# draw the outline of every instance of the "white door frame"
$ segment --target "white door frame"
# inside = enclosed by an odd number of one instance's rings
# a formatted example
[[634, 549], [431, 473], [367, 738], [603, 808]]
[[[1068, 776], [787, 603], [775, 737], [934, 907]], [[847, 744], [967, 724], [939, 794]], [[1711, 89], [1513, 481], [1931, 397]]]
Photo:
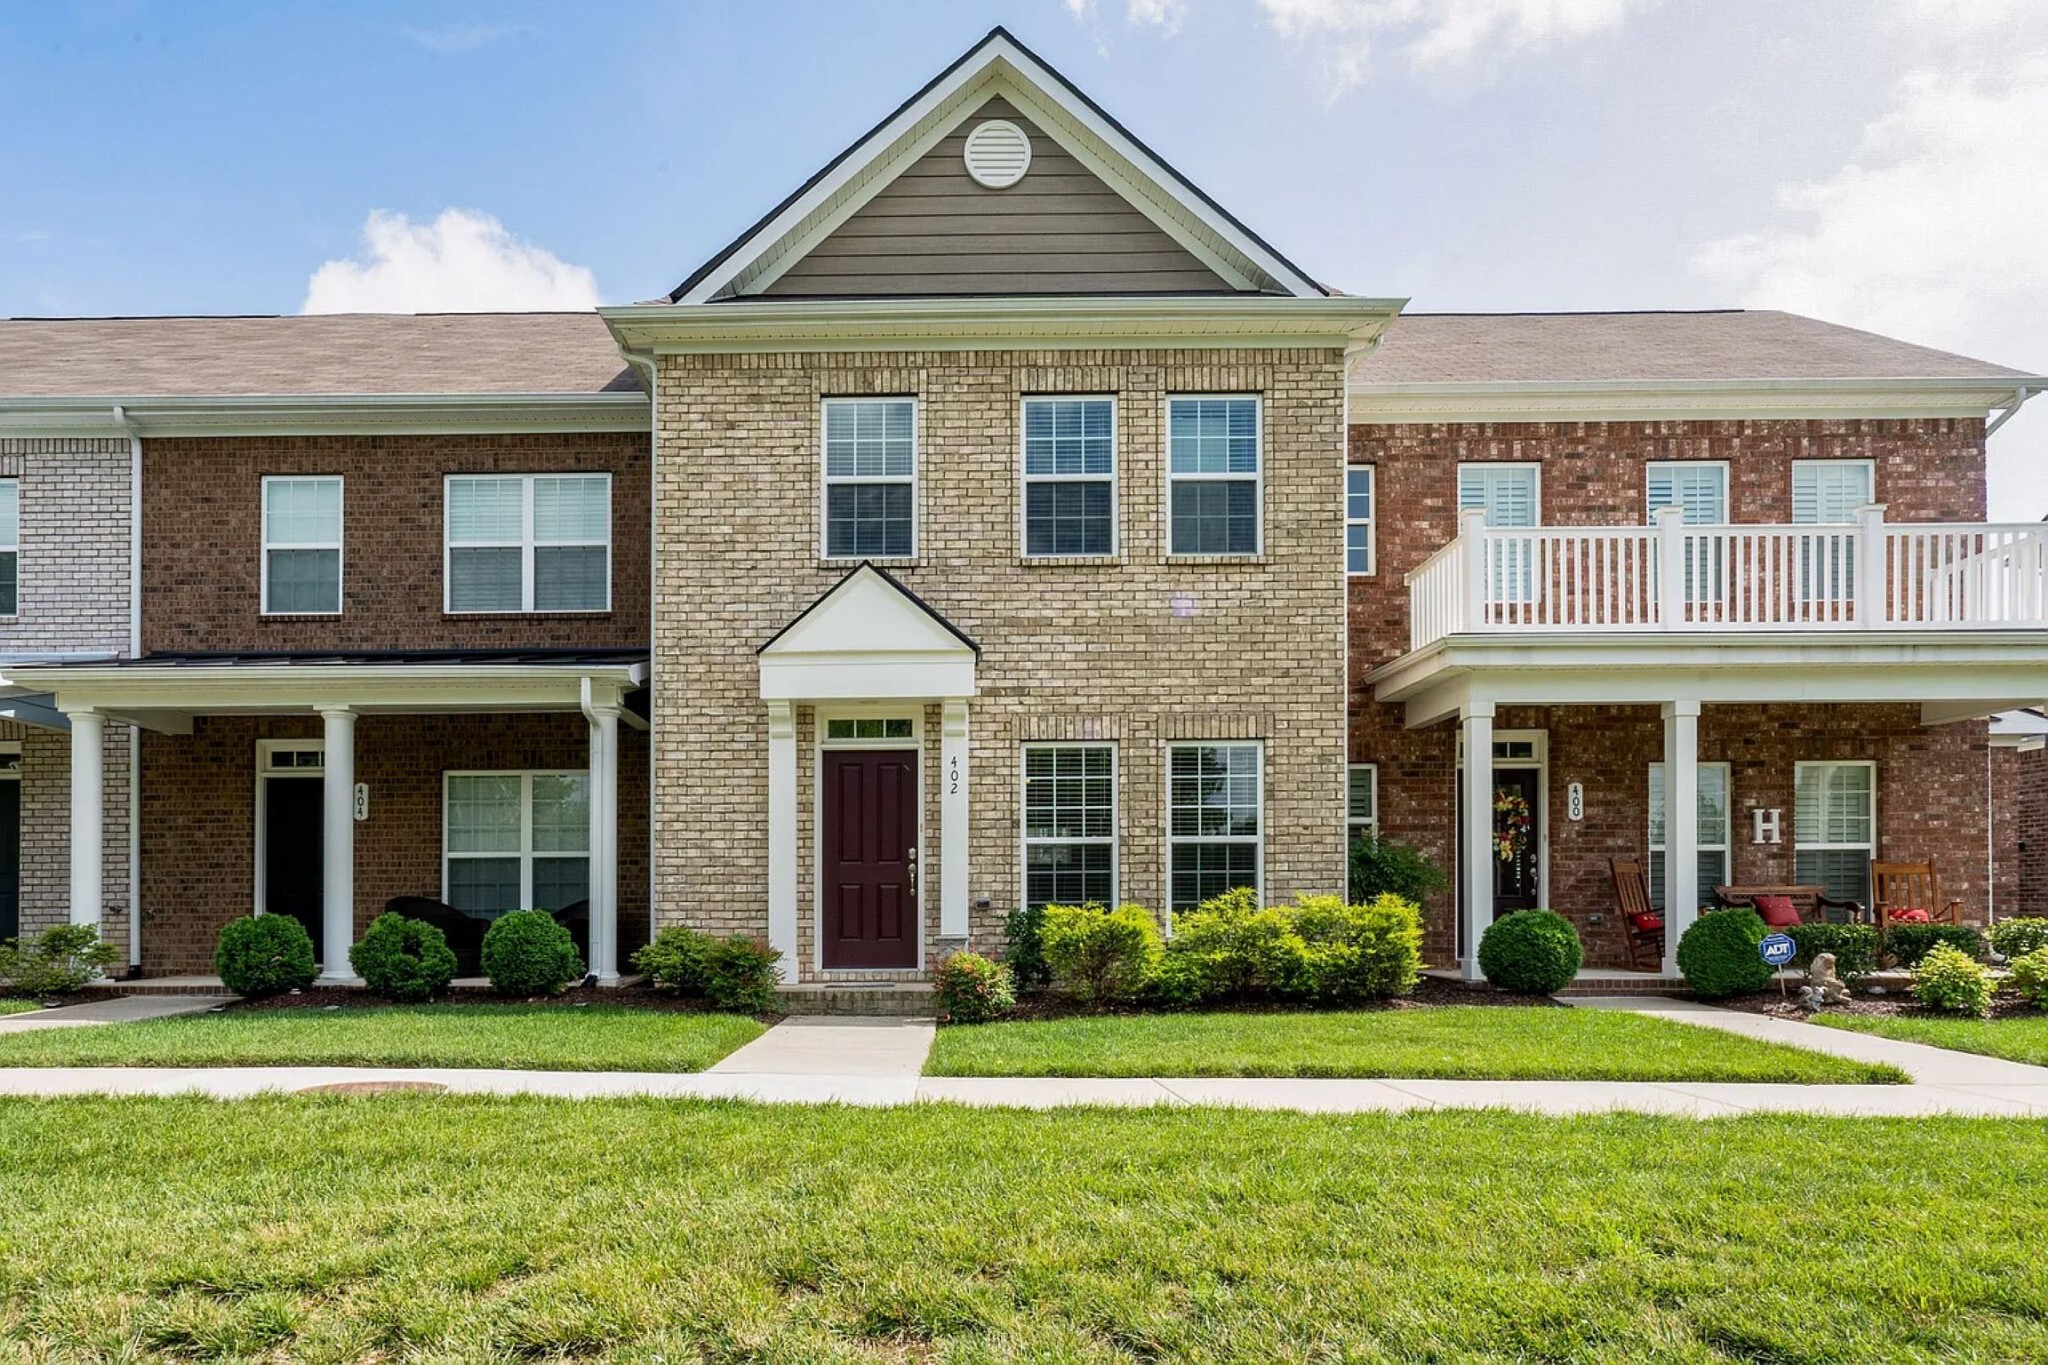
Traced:
[[[1531, 756], [1523, 758], [1494, 758], [1488, 770], [1510, 769], [1533, 770], [1537, 771], [1537, 806], [1539, 901], [1543, 908], [1550, 908], [1550, 849], [1551, 845], [1550, 786], [1547, 729], [1523, 729], [1519, 730], [1496, 730], [1492, 738], [1495, 745], [1517, 741], [1532, 742]], [[1454, 773], [1463, 775], [1463, 739], [1461, 734], [1456, 740]]]
[[[934, 879], [927, 854], [925, 702], [907, 700], [869, 703], [823, 703], [813, 706], [812, 787], [812, 870], [813, 970], [824, 976], [855, 977], [887, 971], [924, 971], [926, 963], [926, 897]], [[897, 968], [845, 967], [827, 968], [823, 961], [823, 775], [825, 754], [828, 749], [864, 751], [901, 750], [915, 752], [917, 836], [917, 883], [913, 909], [916, 928], [916, 960], [912, 966]], [[826, 739], [827, 722], [831, 719], [911, 719], [911, 738]]]
[[[257, 739], [256, 744], [253, 827], [252, 898], [253, 914], [260, 916], [266, 913], [265, 860], [267, 835], [266, 798], [265, 781], [272, 778], [284, 780], [324, 779], [325, 739], [313, 737], [300, 739], [282, 738]], [[272, 772], [270, 765], [271, 755], [280, 751], [317, 751], [323, 755], [323, 764], [318, 767]]]

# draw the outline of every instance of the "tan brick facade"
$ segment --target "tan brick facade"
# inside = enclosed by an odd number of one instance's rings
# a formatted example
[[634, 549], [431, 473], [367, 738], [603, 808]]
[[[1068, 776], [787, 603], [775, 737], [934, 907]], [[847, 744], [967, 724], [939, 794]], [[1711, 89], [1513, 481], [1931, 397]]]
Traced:
[[[1341, 568], [1342, 372], [1337, 351], [847, 354], [663, 358], [657, 393], [655, 719], [656, 919], [760, 934], [766, 927], [767, 722], [755, 650], [841, 577], [849, 566], [820, 562], [821, 399], [838, 395], [914, 395], [919, 401], [919, 555], [890, 571], [981, 646], [970, 748], [970, 899], [974, 945], [991, 948], [1020, 891], [1019, 775], [1023, 742], [1064, 737], [1111, 739], [1119, 749], [1120, 894], [1155, 907], [1165, 902], [1164, 745], [1175, 738], [1256, 739], [1265, 743], [1265, 888], [1272, 898], [1337, 889], [1342, 883], [1343, 591]], [[1264, 554], [1250, 561], [1175, 560], [1165, 554], [1164, 416], [1168, 394], [1253, 392], [1264, 397]], [[1020, 562], [1020, 397], [1044, 392], [1118, 396], [1118, 555], [1113, 562]], [[799, 922], [807, 936], [816, 918], [811, 856], [815, 717], [799, 707]], [[935, 706], [925, 715], [925, 839], [937, 848], [939, 721]], [[927, 946], [936, 934], [936, 895], [926, 895]], [[817, 959], [806, 936], [802, 962], [808, 975]]]

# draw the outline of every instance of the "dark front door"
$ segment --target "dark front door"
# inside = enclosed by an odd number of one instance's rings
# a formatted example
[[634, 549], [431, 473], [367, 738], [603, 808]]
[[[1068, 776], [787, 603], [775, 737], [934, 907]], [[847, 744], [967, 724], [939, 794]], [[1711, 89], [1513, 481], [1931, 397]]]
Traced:
[[824, 921], [822, 936], [823, 965], [827, 968], [914, 968], [918, 957], [918, 912], [916, 851], [918, 843], [916, 753], [912, 751], [824, 751], [823, 844]]
[[304, 925], [319, 955], [323, 942], [322, 921], [323, 781], [313, 779], [269, 778], [262, 781], [265, 803], [264, 853], [264, 912], [291, 915]]
[[16, 780], [0, 780], [0, 940], [16, 938], [19, 934], [20, 810], [20, 782]]
[[1495, 918], [1514, 911], [1539, 907], [1539, 856], [1542, 812], [1538, 797], [1538, 771], [1534, 769], [1501, 769], [1494, 772]]

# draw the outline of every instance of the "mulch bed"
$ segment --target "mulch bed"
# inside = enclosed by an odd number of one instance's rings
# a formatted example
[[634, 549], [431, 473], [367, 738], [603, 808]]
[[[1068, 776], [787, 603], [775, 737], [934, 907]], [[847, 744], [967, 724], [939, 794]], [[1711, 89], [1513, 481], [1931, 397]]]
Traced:
[[[484, 990], [458, 989], [441, 996], [434, 1004], [514, 1004], [568, 1008], [599, 1005], [668, 1012], [693, 1013], [707, 1012], [709, 1007], [703, 1000], [678, 998], [642, 985], [611, 988], [573, 987], [558, 996], [545, 996], [522, 999], [503, 996]], [[337, 987], [315, 987], [261, 999], [224, 1002], [224, 1010], [237, 1012], [344, 1008], [348, 1009], [386, 1007], [393, 1003], [366, 990]]]
[[[1821, 1013], [1875, 1017], [1903, 1017], [1950, 1018], [1957, 1017], [1919, 1004], [1906, 993], [1879, 995], [1858, 995], [1848, 1003], [1829, 1006]], [[1813, 1016], [1793, 1003], [1785, 1003], [1774, 988], [1766, 992], [1718, 1000], [1710, 1002], [1722, 1008], [1804, 1021]], [[2034, 1015], [2040, 1012], [2020, 1000], [2009, 997], [1994, 997], [1989, 1017], [1995, 1019], [2011, 1016]]]

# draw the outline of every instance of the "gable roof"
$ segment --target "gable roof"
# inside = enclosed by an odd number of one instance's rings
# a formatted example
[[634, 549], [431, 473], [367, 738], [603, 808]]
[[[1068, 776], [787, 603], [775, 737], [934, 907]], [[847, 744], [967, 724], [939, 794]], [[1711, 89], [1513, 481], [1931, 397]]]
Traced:
[[756, 654], [930, 651], [952, 652], [963, 648], [978, 655], [980, 645], [888, 571], [864, 559], [759, 647]]
[[700, 303], [758, 293], [795, 259], [874, 196], [899, 170], [959, 125], [993, 93], [1008, 97], [1050, 138], [1125, 195], [1134, 206], [1237, 290], [1307, 297], [1330, 293], [1140, 141], [1083, 92], [999, 26], [670, 292], [670, 303]]

